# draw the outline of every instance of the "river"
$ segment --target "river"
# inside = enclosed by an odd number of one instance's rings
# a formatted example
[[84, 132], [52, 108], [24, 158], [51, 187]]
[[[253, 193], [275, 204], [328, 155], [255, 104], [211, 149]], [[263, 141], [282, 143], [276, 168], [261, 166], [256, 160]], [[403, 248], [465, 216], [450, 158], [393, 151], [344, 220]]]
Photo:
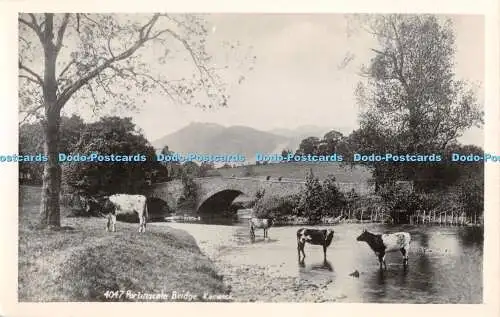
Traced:
[[[328, 302], [387, 303], [482, 303], [482, 284], [483, 233], [481, 228], [464, 227], [367, 224], [340, 224], [332, 227], [335, 232], [333, 241], [327, 252], [328, 261], [324, 264], [322, 247], [307, 244], [305, 248], [306, 256], [304, 265], [300, 265], [297, 258], [296, 232], [299, 227], [274, 227], [269, 230], [269, 239], [264, 241], [262, 230], [258, 230], [255, 242], [250, 242], [247, 224], [223, 225], [176, 223], [154, 225], [165, 225], [185, 230], [196, 239], [201, 250], [211, 258], [232, 289], [234, 301], [251, 302]], [[366, 243], [355, 241], [364, 228], [374, 233], [408, 231], [412, 236], [408, 270], [404, 271], [400, 252], [386, 255], [387, 271], [380, 271], [377, 259]], [[359, 277], [349, 276], [357, 269]]]

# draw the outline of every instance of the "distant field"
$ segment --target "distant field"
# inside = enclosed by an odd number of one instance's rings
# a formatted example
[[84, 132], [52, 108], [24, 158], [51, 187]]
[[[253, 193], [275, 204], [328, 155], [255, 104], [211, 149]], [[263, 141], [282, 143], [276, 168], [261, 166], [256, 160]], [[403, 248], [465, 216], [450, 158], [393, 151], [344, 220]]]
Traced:
[[373, 177], [370, 170], [364, 167], [356, 166], [352, 168], [348, 166], [344, 167], [337, 163], [281, 163], [279, 164], [255, 165], [248, 166], [243, 166], [232, 168], [221, 168], [217, 170], [223, 177], [229, 177], [233, 175], [237, 177], [245, 176], [246, 171], [250, 168], [254, 176], [259, 177], [265, 177], [270, 176], [273, 178], [280, 178], [278, 177], [289, 178], [304, 179], [311, 168], [314, 175], [321, 180], [325, 179], [329, 175], [333, 175], [338, 182], [343, 182], [364, 183]]
[[[182, 230], [174, 229], [162, 224], [148, 224], [147, 232], [141, 235], [137, 232], [138, 224], [117, 222], [115, 233], [105, 232], [105, 220], [101, 218], [62, 218], [62, 224], [65, 229], [60, 231], [38, 230], [34, 229], [38, 215], [38, 208], [40, 200], [40, 187], [20, 186], [19, 229], [19, 271], [18, 300], [24, 302], [55, 301], [108, 301], [104, 296], [105, 291], [126, 290], [137, 292], [157, 294], [161, 292], [186, 291], [196, 294], [221, 294], [225, 292], [221, 277], [217, 274], [211, 261], [201, 253], [193, 237]], [[62, 210], [62, 214], [67, 214], [67, 210]]]

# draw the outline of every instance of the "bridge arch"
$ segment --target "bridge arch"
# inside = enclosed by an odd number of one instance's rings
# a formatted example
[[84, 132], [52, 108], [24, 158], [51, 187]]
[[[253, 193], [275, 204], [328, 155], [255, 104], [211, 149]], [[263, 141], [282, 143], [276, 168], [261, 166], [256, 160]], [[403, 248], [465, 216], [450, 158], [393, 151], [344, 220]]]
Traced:
[[203, 199], [200, 199], [197, 208], [197, 213], [202, 214], [208, 214], [206, 213], [214, 214], [218, 213], [222, 211], [228, 211], [233, 201], [240, 195], [245, 194], [241, 190], [228, 188], [211, 192], [206, 194]]

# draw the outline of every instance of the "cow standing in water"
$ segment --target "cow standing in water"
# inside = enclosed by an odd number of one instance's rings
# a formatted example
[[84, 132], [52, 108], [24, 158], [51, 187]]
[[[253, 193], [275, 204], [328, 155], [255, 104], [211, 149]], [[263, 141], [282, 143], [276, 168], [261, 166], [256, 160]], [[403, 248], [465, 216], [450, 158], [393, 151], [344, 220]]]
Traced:
[[88, 203], [86, 208], [88, 212], [93, 212], [97, 211], [97, 213], [103, 215], [107, 218], [106, 231], [115, 232], [116, 217], [120, 214], [124, 215], [136, 213], [139, 219], [139, 232], [145, 232], [148, 215], [147, 200], [145, 196], [141, 195], [116, 194], [111, 196], [102, 198], [98, 200], [92, 198]]
[[264, 233], [264, 239], [268, 238], [268, 231], [271, 226], [272, 226], [273, 222], [273, 220], [269, 218], [262, 219], [260, 218], [251, 218], [249, 221], [250, 233], [250, 237], [252, 241], [255, 241], [255, 229], [263, 229]]
[[365, 229], [360, 236], [357, 237], [356, 241], [362, 241], [366, 242], [375, 253], [379, 260], [380, 270], [383, 264], [385, 271], [387, 267], [385, 260], [385, 256], [387, 252], [391, 252], [400, 251], [403, 256], [403, 262], [405, 269], [408, 264], [408, 256], [410, 245], [411, 239], [411, 235], [407, 232], [399, 232], [387, 234], [374, 234], [369, 232]]
[[[305, 255], [304, 248], [306, 243], [313, 245], [321, 245], [323, 248], [324, 256], [324, 260], [326, 263], [326, 250], [330, 245], [332, 241], [334, 235], [334, 231], [330, 229], [325, 229], [321, 230], [317, 229], [308, 229], [302, 228], [297, 231], [297, 246], [299, 262], [304, 261]], [[300, 254], [302, 251], [303, 257], [301, 261]]]

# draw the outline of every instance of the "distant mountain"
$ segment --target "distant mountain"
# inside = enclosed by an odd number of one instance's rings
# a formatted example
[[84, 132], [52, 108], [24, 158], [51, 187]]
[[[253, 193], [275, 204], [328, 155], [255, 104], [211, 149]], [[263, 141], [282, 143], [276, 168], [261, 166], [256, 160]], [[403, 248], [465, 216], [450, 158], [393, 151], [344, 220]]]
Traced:
[[167, 135], [153, 142], [155, 148], [160, 149], [167, 145], [171, 151], [178, 152], [194, 152], [212, 154], [221, 154], [240, 153], [245, 155], [248, 161], [254, 161], [256, 152], [271, 153], [280, 153], [284, 149], [296, 150], [302, 139], [311, 136], [316, 136], [320, 138], [327, 132], [333, 129], [329, 128], [321, 127], [311, 125], [301, 126], [295, 129], [275, 129], [268, 131], [263, 131], [244, 126], [235, 126], [225, 127], [219, 124], [207, 123], [192, 123], [173, 133]]
[[266, 132], [243, 126], [237, 126], [225, 127], [217, 124], [207, 123], [193, 123], [171, 134], [165, 136], [153, 142], [155, 148], [160, 149], [167, 145], [171, 151], [178, 152], [193, 152], [211, 154], [244, 154], [249, 161], [253, 161], [257, 152], [273, 153], [278, 144], [287, 144], [289, 140], [287, 137]]

